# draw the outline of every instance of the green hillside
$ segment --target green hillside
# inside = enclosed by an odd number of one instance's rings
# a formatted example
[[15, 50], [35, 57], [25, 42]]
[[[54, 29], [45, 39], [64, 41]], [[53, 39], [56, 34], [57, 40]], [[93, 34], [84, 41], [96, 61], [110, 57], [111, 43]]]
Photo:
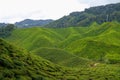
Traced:
[[[57, 50], [57, 48], [60, 43], [58, 43], [65, 39], [65, 35], [64, 37], [63, 33], [59, 33], [63, 30], [63, 31], [67, 29], [66, 34], [68, 34], [68, 36], [72, 33], [70, 32], [76, 33], [74, 28], [65, 29], [57, 30], [59, 29], [55, 29], [39, 28], [31, 28], [27, 29], [18, 29], [12, 32], [14, 33], [7, 39], [12, 42], [13, 42], [14, 39], [14, 43], [12, 44], [19, 45], [21, 47], [26, 48], [26, 49], [31, 51], [46, 59], [47, 59], [55, 63], [61, 64], [61, 65], [74, 67], [83, 66], [83, 64], [86, 64], [87, 67], [88, 64], [87, 63], [91, 61], [85, 60], [87, 59], [83, 59], [71, 54], [68, 50], [68, 52], [64, 50], [58, 48]], [[57, 57], [55, 58], [59, 60], [55, 60], [54, 60], [53, 56], [54, 57]], [[82, 61], [86, 63], [80, 63], [82, 62]], [[62, 60], [64, 59], [67, 61]], [[34, 33], [32, 32], [35, 31]], [[63, 56], [60, 55], [62, 54]], [[71, 64], [72, 62], [72, 66]], [[45, 47], [47, 48], [44, 48]]]
[[32, 52], [48, 60], [58, 64], [61, 65], [72, 67], [79, 67], [84, 66], [88, 67], [92, 61], [90, 61], [86, 59], [78, 57], [72, 54], [71, 53], [61, 49], [57, 48], [39, 48], [32, 51]]
[[[72, 40], [74, 35], [74, 34], [79, 36], [80, 35], [82, 34], [79, 34], [83, 32], [80, 32], [87, 29], [79, 28], [64, 28], [60, 29], [50, 28], [28, 28], [26, 29], [18, 29], [14, 30], [11, 36], [7, 38], [7, 40], [20, 47], [22, 47], [28, 50], [28, 51], [32, 51], [37, 54], [39, 54], [39, 56], [44, 57], [44, 58], [49, 60], [55, 63], [59, 63], [58, 64], [66, 66], [73, 67], [73, 66], [76, 67], [83, 66], [84, 64], [89, 65], [88, 62], [92, 62], [82, 58], [80, 57], [75, 56], [77, 55], [72, 54], [68, 51], [63, 50], [65, 49], [61, 49], [59, 48], [63, 45], [60, 44], [63, 44], [62, 41], [66, 40], [66, 42], [68, 37], [69, 39], [71, 35]], [[56, 56], [56, 60], [57, 59], [59, 60], [56, 62], [57, 61], [52, 58], [53, 59], [49, 59], [49, 58]], [[63, 59], [66, 59], [66, 61], [63, 61]], [[64, 56], [61, 56], [61, 54], [63, 55], [64, 53]], [[51, 55], [52, 54], [53, 54], [55, 55]], [[64, 32], [61, 32], [62, 31]], [[66, 57], [68, 58], [65, 58]]]
[[[74, 42], [69, 45], [66, 49], [69, 51], [70, 51], [75, 54], [81, 57], [82, 57], [94, 60], [101, 61], [105, 61], [103, 60], [107, 58], [104, 57], [108, 54], [112, 54], [112, 55], [116, 54], [120, 55], [120, 51], [118, 50], [120, 50], [120, 46], [118, 46], [107, 44], [105, 43], [92, 40], [78, 40]], [[116, 58], [117, 60], [117, 55]], [[120, 58], [119, 61], [120, 63]]]
[[119, 62], [120, 62], [120, 60], [118, 61], [117, 56], [118, 55], [120, 55], [120, 30], [119, 32], [120, 28], [120, 24], [116, 22], [112, 22], [108, 23], [105, 23], [96, 27], [94, 27], [94, 29], [92, 24], [89, 31], [87, 31], [84, 35], [83, 33], [84, 38], [80, 38], [76, 40], [71, 40], [71, 41], [68, 45], [64, 47], [64, 49], [73, 53], [81, 57], [87, 58], [95, 60], [102, 61], [106, 60], [106, 57], [105, 56], [109, 54], [116, 55], [116, 59], [118, 63]]
[[[120, 3], [115, 3], [117, 4], [110, 4], [101, 6], [93, 7], [88, 8], [81, 12], [74, 12], [67, 16], [65, 16], [48, 24], [44, 26], [35, 26], [33, 24], [34, 21], [32, 21], [28, 19], [24, 21], [20, 22], [20, 23], [21, 27], [24, 27], [25, 25], [30, 28], [20, 28], [12, 24], [7, 24], [0, 27], [0, 80], [120, 80]], [[35, 20], [35, 24], [35, 25], [38, 24], [38, 20]], [[21, 25], [21, 24], [25, 22], [24, 26]], [[33, 25], [35, 27], [29, 27]], [[28, 24], [25, 23], [27, 22]]]
[[22, 49], [20, 49], [10, 44], [9, 44], [3, 40], [1, 38], [0, 40], [0, 80], [46, 80], [48, 78], [52, 79], [52, 80], [60, 78], [59, 74], [62, 75], [64, 71], [64, 69], [48, 61], [43, 59], [40, 57], [38, 57], [27, 52]]
[[[57, 28], [37, 28], [39, 27], [33, 28], [21, 29], [17, 29], [13, 31], [12, 35], [7, 38], [6, 39], [14, 44], [24, 48], [32, 52], [32, 51], [36, 54], [55, 63], [66, 66], [82, 66], [82, 64], [84, 64], [84, 61], [89, 62], [88, 59], [95, 61], [105, 62], [106, 64], [106, 60], [108, 60], [107, 63], [119, 63], [120, 61], [119, 57], [116, 56], [120, 55], [120, 33], [120, 23], [116, 22], [107, 22], [100, 25], [96, 23], [94, 23], [89, 27], [81, 27]], [[107, 56], [112, 55], [117, 58], [116, 59], [116, 60], [111, 58]], [[63, 58], [64, 60], [66, 56], [67, 58], [63, 63]], [[54, 60], [53, 56], [57, 58]], [[83, 63], [81, 63], [79, 62], [83, 61]], [[75, 63], [77, 62], [80, 63], [80, 64]], [[60, 55], [62, 54], [63, 56]], [[82, 59], [85, 58], [87, 59]], [[81, 58], [82, 57], [84, 58]]]
[[106, 65], [98, 63], [90, 63], [92, 64], [88, 67], [86, 67], [75, 69], [73, 69], [61, 67], [50, 62], [40, 57], [35, 55], [28, 52], [23, 49], [16, 47], [1, 39], [0, 40], [0, 80], [118, 80], [120, 79], [119, 75], [120, 76], [119, 72], [120, 70], [119, 65]]
[[31, 28], [27, 29], [18, 29], [14, 31], [13, 32], [12, 36], [10, 36], [9, 40], [12, 41], [14, 40], [15, 42], [14, 43], [21, 46], [22, 47], [27, 48], [25, 49], [31, 50], [36, 49], [38, 47], [54, 47], [57, 42], [61, 40], [61, 36], [51, 30], [43, 28]]

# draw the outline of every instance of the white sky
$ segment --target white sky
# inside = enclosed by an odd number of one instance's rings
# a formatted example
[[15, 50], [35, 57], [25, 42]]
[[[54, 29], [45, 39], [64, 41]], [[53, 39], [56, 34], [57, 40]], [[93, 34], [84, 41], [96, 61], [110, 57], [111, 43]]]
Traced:
[[82, 11], [86, 8], [90, 7], [91, 6], [102, 5], [111, 3], [115, 3], [120, 2], [120, 0], [0, 0], [0, 22], [11, 23], [12, 23], [26, 19], [58, 19], [65, 15], [67, 15], [72, 12], [77, 11]]

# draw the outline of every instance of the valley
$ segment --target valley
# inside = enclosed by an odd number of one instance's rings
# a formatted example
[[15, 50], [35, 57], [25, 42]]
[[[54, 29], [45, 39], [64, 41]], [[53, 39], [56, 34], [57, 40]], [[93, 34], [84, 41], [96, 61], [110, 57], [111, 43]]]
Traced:
[[88, 8], [81, 12], [73, 12], [68, 15], [61, 18], [57, 20], [48, 19], [46, 20], [38, 20], [26, 19], [22, 21], [11, 24], [0, 23], [0, 80], [120, 80], [120, 7], [120, 3], [115, 3], [117, 4], [110, 4], [102, 6], [92, 7]]

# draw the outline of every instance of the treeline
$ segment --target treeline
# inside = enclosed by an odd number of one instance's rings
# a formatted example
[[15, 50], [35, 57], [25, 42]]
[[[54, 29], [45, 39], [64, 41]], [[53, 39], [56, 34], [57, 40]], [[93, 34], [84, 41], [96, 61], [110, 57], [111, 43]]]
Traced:
[[76, 26], [88, 26], [92, 24], [94, 22], [98, 22], [96, 23], [101, 24], [105, 22], [117, 21], [120, 22], [120, 3], [116, 3], [118, 4], [111, 4], [103, 6], [92, 7], [87, 9], [85, 9], [85, 11], [80, 12], [76, 12], [70, 13], [70, 15], [62, 17], [63, 18], [58, 19], [58, 20], [51, 23], [45, 26], [48, 27], [69, 27], [73, 26], [71, 27]]
[[16, 27], [16, 26], [12, 24], [8, 24], [4, 26], [1, 26], [0, 29], [0, 38], [4, 38], [10, 35], [11, 35], [11, 33]]

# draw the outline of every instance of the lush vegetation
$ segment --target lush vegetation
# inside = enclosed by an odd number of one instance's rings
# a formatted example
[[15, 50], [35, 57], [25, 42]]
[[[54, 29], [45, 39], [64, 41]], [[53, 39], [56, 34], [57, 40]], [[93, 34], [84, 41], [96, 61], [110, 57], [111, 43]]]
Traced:
[[120, 3], [116, 3], [118, 4], [111, 4], [103, 6], [92, 7], [87, 9], [84, 10], [86, 11], [78, 12], [74, 12], [69, 14], [71, 15], [65, 16], [45, 26], [48, 27], [60, 27], [58, 28], [63, 27], [68, 27], [75, 26], [73, 27], [78, 26], [88, 26], [92, 24], [94, 22], [98, 22], [96, 23], [101, 24], [105, 22], [117, 21], [120, 22], [120, 16], [119, 18], [120, 14], [120, 10], [119, 6], [120, 8]]
[[[0, 80], [59, 80], [57, 79], [64, 80], [95, 80], [120, 80], [120, 49], [120, 23], [116, 22], [107, 22], [100, 25], [96, 23], [94, 23], [89, 27], [80, 27], [58, 28], [40, 28], [36, 27], [36, 28], [17, 29], [13, 30], [10, 36], [5, 38], [5, 39], [13, 44], [12, 45], [3, 40], [1, 38], [0, 41]], [[20, 48], [14, 46], [13, 45], [19, 46]], [[27, 50], [21, 49], [21, 48], [25, 48]]]
[[[29, 51], [33, 52], [40, 56], [45, 58], [55, 63], [62, 64], [60, 65], [75, 66], [73, 65], [81, 66], [81, 61], [86, 61], [87, 65], [91, 60], [93, 61], [97, 61], [107, 63], [119, 63], [120, 61], [120, 35], [119, 37], [120, 31], [120, 24], [117, 22], [106, 22], [106, 23], [99, 25], [95, 23], [94, 23], [89, 27], [80, 27], [60, 28], [62, 29], [56, 28], [38, 28], [20, 29], [14, 30], [11, 36], [6, 39], [10, 41], [10, 42], [14, 42], [14, 44], [16, 44], [21, 47], [23, 47]], [[62, 60], [65, 59], [66, 59], [66, 56], [68, 60], [63, 63]], [[69, 64], [73, 62], [75, 62], [74, 64], [68, 65]], [[70, 56], [68, 58], [66, 55]], [[53, 56], [55, 57], [57, 58], [53, 58]], [[116, 57], [115, 59], [112, 57]], [[76, 63], [79, 62], [79, 64]], [[34, 33], [32, 32], [35, 31]], [[62, 56], [59, 56], [60, 55]]]
[[[30, 53], [25, 50], [14, 46], [1, 39], [0, 40], [0, 80], [59, 80], [57, 79], [62, 80], [119, 80], [120, 78], [120, 70], [119, 65], [109, 65], [98, 63], [90, 63], [92, 64], [88, 66], [90, 67], [86, 67], [76, 68], [78, 69], [63, 67], [59, 66], [48, 61], [40, 57]], [[86, 66], [85, 64], [84, 66]]]
[[0, 30], [0, 38], [4, 38], [10, 36], [12, 32], [16, 27], [15, 25], [11, 24], [5, 24], [7, 25], [3, 24], [5, 25], [1, 25]]
[[[87, 9], [83, 12], [78, 12], [72, 13], [68, 16], [66, 16], [50, 24], [49, 26], [56, 27], [64, 27], [62, 28], [46, 28], [42, 27], [22, 28], [15, 28], [15, 26], [11, 24], [9, 24], [4, 27], [0, 27], [0, 37], [5, 39], [6, 40], [0, 39], [0, 80], [120, 80], [120, 16], [120, 7], [120, 3], [116, 4], [112, 4], [104, 6], [94, 7]], [[89, 27], [81, 27], [78, 25], [87, 26]], [[72, 27], [67, 27], [69, 26], [74, 26]], [[75, 27], [75, 26], [79, 26], [80, 27]]]
[[81, 57], [79, 57], [69, 53], [69, 52], [66, 51], [58, 48], [39, 48], [34, 50], [31, 52], [35, 53], [40, 56], [50, 61], [63, 66], [74, 67], [84, 67], [82, 66], [86, 67], [84, 66], [88, 67], [92, 61], [89, 60]]

